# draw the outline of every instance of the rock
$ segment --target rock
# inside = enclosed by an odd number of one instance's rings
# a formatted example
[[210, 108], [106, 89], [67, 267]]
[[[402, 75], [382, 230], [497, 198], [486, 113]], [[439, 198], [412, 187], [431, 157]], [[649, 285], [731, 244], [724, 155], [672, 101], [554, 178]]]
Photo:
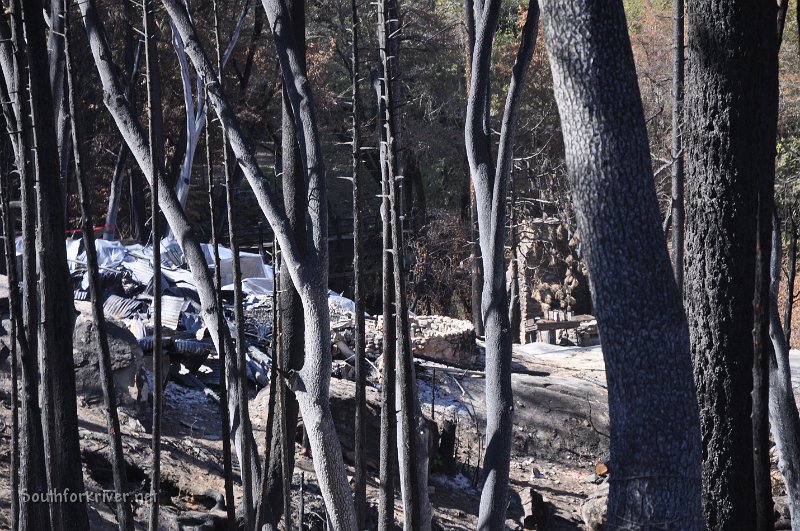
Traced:
[[[354, 452], [355, 383], [347, 380], [332, 378], [330, 384], [330, 406], [339, 439], [342, 445], [342, 451], [344, 456], [348, 461], [353, 462]], [[365, 424], [367, 445], [365, 459], [368, 465], [377, 471], [379, 463], [380, 415], [381, 406], [379, 392], [368, 386], [366, 392], [366, 407]]]
[[581, 515], [587, 529], [591, 531], [603, 531], [606, 529], [608, 496], [609, 490], [609, 483], [605, 482], [589, 494], [581, 507]]
[[776, 526], [779, 522], [786, 521], [791, 521], [791, 515], [789, 512], [789, 496], [774, 496], [772, 499], [773, 506], [773, 510], [775, 514], [775, 520]]
[[524, 529], [535, 529], [539, 530], [546, 529], [549, 518], [549, 509], [541, 494], [535, 491], [533, 487], [524, 488], [520, 493], [520, 500], [524, 515], [523, 514], [522, 524]]
[[[147, 391], [143, 383], [147, 381], [144, 369], [143, 353], [136, 339], [122, 322], [106, 318], [106, 328], [111, 358], [111, 364], [118, 401], [121, 405], [132, 405], [147, 398]], [[73, 337], [73, 356], [75, 371], [77, 392], [90, 402], [102, 400], [102, 391], [98, 360], [100, 350], [96, 327], [93, 320], [90, 303], [76, 300], [75, 305], [80, 313], [76, 319]]]

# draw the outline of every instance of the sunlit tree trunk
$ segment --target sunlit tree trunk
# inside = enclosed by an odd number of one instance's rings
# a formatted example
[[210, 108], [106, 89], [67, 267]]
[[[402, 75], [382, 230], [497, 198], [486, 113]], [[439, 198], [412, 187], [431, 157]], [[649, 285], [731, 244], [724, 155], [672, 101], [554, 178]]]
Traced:
[[608, 385], [609, 414], [611, 425], [611, 468], [615, 478], [609, 484], [608, 529], [704, 529], [700, 502], [701, 442], [686, 320], [662, 232], [644, 116], [622, 0], [543, 0], [540, 5], [565, 147], [566, 160], [582, 243], [591, 278], [592, 295], [602, 341]]

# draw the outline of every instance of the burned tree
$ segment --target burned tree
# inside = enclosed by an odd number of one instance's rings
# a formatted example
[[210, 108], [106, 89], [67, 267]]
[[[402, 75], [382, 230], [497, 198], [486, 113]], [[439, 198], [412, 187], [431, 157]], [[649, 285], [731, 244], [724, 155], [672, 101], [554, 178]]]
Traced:
[[[72, 340], [74, 309], [64, 241], [64, 206], [60, 183], [52, 90], [49, 82], [47, 50], [45, 39], [46, 29], [41, 0], [24, 1], [22, 13], [30, 83], [31, 113], [35, 142], [34, 161], [36, 188], [36, 258], [38, 273], [36, 288], [39, 296], [38, 335], [39, 371], [41, 384], [42, 426], [45, 446], [44, 457], [48, 488], [61, 492], [83, 493], [84, 487], [80, 456], [75, 379], [73, 367]], [[85, 502], [65, 502], [48, 504], [52, 529], [89, 529]]]
[[[703, 457], [703, 497], [706, 525], [713, 529], [730, 527], [756, 529], [757, 523], [756, 483], [757, 475], [753, 457], [755, 449], [761, 454], [759, 468], [763, 468], [765, 448], [754, 445], [753, 407], [754, 365], [757, 359], [753, 338], [769, 348], [759, 337], [763, 337], [753, 311], [754, 293], [763, 291], [763, 282], [756, 283], [756, 262], [761, 262], [762, 272], [768, 271], [756, 254], [758, 240], [764, 253], [770, 243], [763, 238], [763, 230], [771, 230], [771, 223], [761, 210], [766, 201], [764, 181], [774, 174], [777, 57], [775, 44], [776, 4], [716, 1], [687, 3], [689, 35], [686, 102], [687, 216], [685, 294], [703, 439], [706, 450]], [[762, 224], [759, 237], [759, 216]]]
[[701, 444], [697, 405], [692, 379], [688, 329], [661, 228], [645, 123], [622, 1], [615, 0], [593, 1], [544, 0], [540, 3], [566, 151], [566, 159], [579, 226], [592, 282], [592, 294], [601, 335], [607, 375], [611, 439], [611, 468], [616, 479], [611, 482], [608, 511], [608, 527], [703, 529], [700, 501]]
[[324, 165], [316, 120], [314, 101], [291, 28], [291, 20], [284, 4], [273, 0], [263, 0], [263, 4], [274, 36], [284, 83], [287, 88], [299, 144], [307, 192], [305, 200], [308, 237], [300, 242], [295, 238], [288, 217], [269, 188], [250, 144], [245, 138], [198, 38], [184, 6], [175, 0], [162, 1], [186, 45], [187, 54], [208, 88], [210, 101], [228, 136], [228, 142], [236, 158], [280, 244], [289, 273], [301, 296], [304, 312], [305, 361], [301, 369], [290, 373], [290, 382], [298, 401], [314, 457], [314, 465], [328, 512], [334, 526], [340, 529], [351, 529], [355, 527], [354, 507], [344, 468], [343, 460], [331, 414], [328, 395], [331, 365], [329, 308], [327, 300], [328, 256], [327, 206]]
[[500, 7], [500, 0], [488, 0], [475, 7], [474, 45], [465, 132], [467, 155], [474, 184], [484, 278], [481, 308], [486, 337], [486, 381], [487, 413], [486, 446], [479, 522], [478, 529], [497, 529], [504, 525], [507, 504], [513, 409], [511, 382], [511, 338], [505, 278], [505, 263], [506, 195], [512, 162], [513, 132], [522, 89], [537, 37], [539, 12], [535, 2], [529, 3], [526, 20], [509, 87], [503, 117], [497, 161], [492, 161], [489, 119], [491, 94], [489, 80], [493, 36], [497, 26]]
[[[383, 367], [381, 397], [382, 404], [396, 404], [396, 316], [392, 309], [392, 302], [394, 298], [393, 282], [392, 239], [390, 224], [390, 211], [389, 176], [386, 164], [386, 130], [382, 123], [385, 112], [385, 103], [378, 74], [373, 72], [372, 81], [377, 97], [377, 117], [380, 157], [382, 202], [381, 206], [382, 228], [382, 306], [383, 328], [382, 332], [383, 356]], [[379, 479], [380, 489], [378, 509], [379, 531], [394, 531], [394, 517], [396, 445], [396, 407], [381, 407]]]
[[[126, 467], [123, 452], [119, 418], [116, 405], [117, 397], [112, 371], [111, 357], [105, 323], [100, 277], [93, 228], [89, 193], [84, 171], [85, 151], [82, 136], [80, 117], [77, 111], [75, 81], [70, 30], [68, 23], [65, 23], [65, 51], [67, 94], [71, 142], [73, 149], [74, 173], [77, 184], [81, 215], [82, 230], [88, 273], [93, 319], [97, 332], [99, 347], [98, 360], [109, 444], [114, 488], [117, 494], [123, 496], [127, 495], [128, 489]], [[121, 498], [116, 504], [116, 515], [120, 531], [133, 531], [133, 518], [131, 508], [126, 499]]]
[[[217, 315], [220, 310], [212, 278], [203, 252], [174, 192], [174, 188], [168, 185], [163, 167], [155, 171], [151, 162], [151, 149], [138, 121], [133, 115], [123, 95], [123, 91], [115, 74], [116, 68], [111, 61], [112, 56], [93, 0], [88, 0], [79, 4], [92, 55], [103, 87], [104, 102], [145, 177], [159, 179], [158, 194], [159, 206], [184, 254], [197, 288], [204, 322], [217, 349], [222, 341], [226, 352], [233, 352], [234, 347], [226, 327], [220, 328]], [[239, 461], [243, 463], [244, 437], [250, 437], [251, 453], [255, 447], [252, 433], [242, 429], [237, 401], [230, 399], [228, 403], [230, 427]], [[225, 356], [227, 385], [229, 397], [237, 396], [240, 383], [237, 377], [236, 359], [232, 356]], [[258, 478], [260, 473], [257, 455], [251, 455], [251, 461], [254, 471], [252, 478]]]
[[360, 25], [357, 0], [351, 0], [351, 68], [352, 134], [351, 147], [352, 157], [353, 223], [353, 288], [355, 303], [355, 354], [356, 388], [355, 435], [354, 447], [355, 459], [355, 477], [354, 496], [358, 529], [365, 529], [367, 504], [366, 499], [366, 464], [365, 460], [366, 444], [366, 378], [364, 301], [362, 273], [362, 236], [363, 224], [362, 217], [363, 201], [361, 187], [359, 180], [361, 156], [361, 140], [360, 117], [361, 106], [359, 86], [360, 81], [359, 38]]
[[800, 527], [800, 417], [794, 395], [789, 360], [789, 344], [781, 326], [778, 304], [778, 292], [781, 270], [781, 244], [780, 225], [775, 215], [773, 225], [770, 275], [771, 279], [769, 306], [769, 331], [773, 349], [769, 361], [769, 416], [770, 426], [778, 451], [778, 466], [785, 480], [793, 529]]
[[[17, 324], [21, 384], [20, 413], [20, 439], [27, 442], [20, 448], [19, 485], [29, 493], [44, 492], [47, 488], [44, 460], [44, 443], [41, 413], [38, 397], [39, 391], [38, 330], [38, 308], [37, 304], [35, 232], [36, 200], [34, 196], [33, 157], [33, 135], [27, 77], [28, 65], [23, 33], [20, 1], [15, 1], [10, 5], [8, 22], [5, 18], [0, 19], [0, 62], [3, 73], [3, 109], [8, 135], [14, 149], [14, 162], [20, 185], [23, 254], [22, 259], [22, 273], [23, 287], [21, 308], [17, 313]], [[20, 529], [47, 529], [49, 525], [49, 514], [33, 503], [23, 498], [20, 502], [18, 524]]]
[[161, 321], [161, 233], [159, 229], [160, 212], [158, 207], [159, 181], [156, 175], [163, 167], [163, 125], [161, 91], [161, 80], [152, 0], [144, 0], [143, 5], [144, 36], [147, 73], [146, 77], [148, 110], [150, 158], [151, 178], [151, 233], [153, 277], [152, 313], [154, 333], [153, 360], [153, 377], [152, 436], [151, 440], [152, 452], [152, 464], [150, 488], [151, 500], [151, 508], [149, 516], [149, 531], [155, 531], [159, 528], [161, 441], [161, 426], [164, 394], [163, 389], [164, 378]]
[[[299, 142], [287, 87], [283, 85], [281, 91], [281, 148], [280, 153], [281, 183], [283, 194], [283, 204], [294, 238], [298, 241], [304, 241], [307, 237], [306, 217], [307, 205], [306, 182]], [[294, 445], [299, 410], [297, 399], [293, 391], [284, 389], [286, 393], [279, 396], [285, 399], [284, 407], [280, 408], [275, 421], [282, 424], [285, 420], [287, 429], [280, 431], [282, 439], [274, 438], [268, 477], [269, 498], [273, 514], [273, 522], [276, 527], [284, 510], [284, 501], [289, 494], [284, 491], [287, 483], [286, 470], [292, 470], [295, 458]], [[281, 370], [286, 371], [302, 369], [305, 356], [303, 303], [300, 294], [289, 272], [289, 264], [285, 260], [281, 262], [282, 289], [279, 295], [282, 314], [281, 342]], [[305, 37], [305, 0], [290, 0], [285, 3], [289, 21], [297, 49], [297, 57], [301, 67], [305, 69], [306, 50]]]

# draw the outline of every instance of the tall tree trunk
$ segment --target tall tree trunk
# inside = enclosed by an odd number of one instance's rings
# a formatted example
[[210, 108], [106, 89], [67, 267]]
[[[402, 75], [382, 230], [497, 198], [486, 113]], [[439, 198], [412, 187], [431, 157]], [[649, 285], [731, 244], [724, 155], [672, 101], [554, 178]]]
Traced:
[[795, 296], [795, 284], [797, 265], [797, 256], [798, 228], [793, 212], [790, 216], [790, 221], [789, 225], [790, 231], [789, 237], [788, 262], [787, 266], [788, 270], [787, 276], [786, 301], [783, 318], [783, 331], [785, 335], [787, 345], [791, 346], [792, 322], [793, 309]]
[[[13, 122], [8, 121], [6, 125], [11, 139], [16, 139], [15, 165], [20, 181], [23, 252], [23, 285], [21, 321], [16, 324], [20, 334], [21, 397], [21, 428], [20, 439], [27, 442], [21, 447], [20, 460], [20, 484], [27, 493], [44, 492], [47, 488], [46, 475], [44, 463], [44, 439], [39, 398], [38, 324], [37, 277], [35, 239], [36, 203], [34, 192], [33, 157], [33, 132], [28, 85], [28, 64], [23, 34], [21, 6], [17, 0], [11, 3], [9, 23], [0, 22], [0, 37], [3, 42], [2, 66], [7, 94], [13, 98], [12, 112], [5, 114], [10, 118], [13, 113]], [[49, 529], [49, 514], [28, 499], [22, 498], [20, 503], [19, 530]], [[6, 46], [8, 42], [13, 42], [13, 55]]]
[[[234, 347], [227, 327], [219, 328], [217, 314], [221, 310], [217, 302], [217, 295], [205, 256], [171, 186], [167, 184], [164, 170], [154, 172], [150, 157], [149, 144], [138, 122], [131, 112], [115, 74], [115, 66], [110, 62], [111, 52], [105, 39], [94, 1], [87, 0], [79, 4], [93, 57], [104, 90], [104, 102], [144, 175], [149, 179], [154, 177], [159, 179], [158, 194], [159, 205], [177, 241], [181, 247], [198, 291], [204, 323], [209, 330], [211, 338], [216, 342], [224, 337], [226, 352], [233, 352]], [[244, 437], [249, 437], [251, 453], [255, 448], [252, 432], [245, 432], [242, 428], [236, 400], [229, 400], [228, 404], [230, 419], [231, 433], [234, 438], [237, 456], [242, 463], [244, 447]], [[236, 377], [237, 371], [234, 356], [225, 356], [228, 393], [231, 398], [237, 396], [240, 383]], [[260, 474], [257, 455], [251, 455], [251, 461], [256, 469], [255, 478]], [[216, 345], [219, 352], [220, 345]]]
[[[478, 218], [473, 177], [471, 174], [468, 180], [469, 208], [469, 226], [471, 274], [471, 308], [472, 320], [476, 335], [480, 338], [484, 336], [484, 328], [482, 308], [483, 266], [478, 231]], [[472, 74], [472, 66], [475, 42], [475, 21], [474, 0], [465, 0], [464, 5], [466, 93], [469, 99]]]
[[[226, 343], [220, 331], [227, 327], [223, 312], [217, 311], [216, 316], [218, 335], [216, 341], [218, 348], [220, 371], [218, 383], [220, 398], [221, 435], [223, 450], [223, 469], [225, 489], [226, 512], [228, 520], [228, 529], [233, 530], [235, 523], [235, 505], [233, 487], [232, 459], [230, 441], [231, 434], [230, 427], [230, 418], [228, 410], [227, 369], [226, 356], [230, 355], [226, 350]], [[221, 275], [219, 249], [219, 240], [216, 228], [216, 218], [218, 214], [214, 199], [214, 175], [211, 151], [211, 127], [205, 127], [205, 158], [207, 174], [207, 186], [211, 231], [211, 244], [213, 248], [214, 280], [217, 308], [223, 308]]]
[[545, 34], [565, 144], [567, 167], [571, 183], [579, 228], [592, 281], [592, 295], [601, 334], [607, 375], [611, 429], [611, 466], [617, 479], [611, 482], [608, 511], [608, 528], [650, 528], [703, 529], [700, 499], [701, 441], [689, 350], [688, 329], [661, 228], [644, 117], [622, 2], [618, 0], [590, 1], [545, 0], [541, 3]]
[[672, 198], [671, 202], [672, 218], [672, 238], [673, 266], [676, 283], [681, 294], [683, 290], [685, 215], [684, 202], [684, 160], [682, 140], [683, 117], [684, 77], [684, 0], [673, 0], [673, 45], [672, 100], [672, 144], [671, 149], [672, 163], [671, 167], [672, 179]]
[[[307, 236], [305, 218], [307, 193], [301, 155], [288, 93], [284, 86], [281, 91], [282, 95], [281, 160], [284, 207], [296, 241], [305, 241]], [[279, 295], [282, 314], [281, 349], [284, 371], [302, 369], [305, 355], [303, 309], [300, 295], [289, 273], [288, 263], [281, 261], [282, 289]], [[288, 391], [285, 406], [280, 409], [276, 421], [282, 423], [285, 415], [288, 430], [280, 431], [284, 440], [275, 439], [271, 458], [269, 480], [269, 492], [273, 514], [273, 522], [276, 527], [283, 511], [283, 500], [291, 493], [284, 493], [284, 479], [283, 468], [294, 469], [294, 443], [299, 410], [297, 400], [293, 392]], [[289, 20], [296, 41], [298, 59], [305, 70], [306, 45], [305, 40], [305, 0], [288, 0], [286, 4]]]
[[[37, 215], [37, 229], [36, 252], [39, 275], [37, 285], [39, 297], [39, 364], [41, 387], [40, 392], [48, 488], [61, 492], [83, 493], [84, 489], [80, 455], [76, 395], [72, 348], [74, 309], [64, 241], [65, 230], [63, 197], [59, 181], [58, 152], [56, 142], [52, 94], [49, 79], [44, 17], [41, 0], [31, 0], [24, 3], [23, 20], [29, 67], [32, 122], [34, 127]], [[83, 501], [71, 502], [49, 504], [51, 524], [54, 529], [77, 530], [89, 528], [86, 506]]]
[[209, 63], [183, 5], [175, 0], [162, 1], [186, 44], [187, 54], [209, 89], [210, 100], [228, 135], [228, 142], [280, 244], [291, 277], [301, 295], [304, 311], [305, 361], [301, 370], [291, 373], [291, 385], [297, 397], [314, 457], [315, 469], [328, 513], [337, 529], [355, 529], [354, 507], [345, 472], [343, 460], [331, 413], [328, 395], [331, 365], [330, 334], [330, 317], [328, 305], [328, 243], [325, 169], [317, 126], [313, 96], [298, 52], [286, 6], [277, 0], [262, 0], [273, 33], [285, 86], [288, 90], [298, 138], [308, 192], [307, 203], [308, 239], [299, 243], [293, 236], [289, 220], [269, 188], [250, 144], [246, 139]]
[[[68, 20], [64, 25], [66, 75], [69, 122], [71, 126], [71, 144], [73, 148], [74, 168], [75, 179], [77, 183], [82, 222], [82, 228], [89, 280], [93, 319], [97, 333], [100, 350], [98, 354], [98, 364], [103, 395], [106, 426], [109, 442], [114, 489], [120, 497], [116, 504], [117, 521], [120, 531], [132, 531], [134, 522], [130, 506], [126, 498], [128, 491], [126, 467], [123, 452], [119, 418], [116, 405], [117, 397], [113, 376], [110, 352], [106, 330], [99, 272], [89, 193], [83, 170], [83, 163], [85, 159], [80, 126], [80, 115], [77, 110], [72, 50], [71, 35]], [[65, 8], [65, 19], [68, 13]]]
[[[123, 187], [123, 183], [129, 151], [124, 139], [119, 147], [112, 177], [104, 230], [104, 240], [116, 240], [117, 230], [117, 222]], [[127, 25], [126, 34], [125, 50], [131, 49], [131, 63], [127, 65], [128, 52], [126, 53], [127, 83], [125, 90], [125, 95], [131, 107], [135, 109], [135, 84], [138, 76], [141, 53], [143, 45], [141, 40], [137, 41], [135, 54], [132, 50], [133, 44], [133, 32], [129, 21]], [[137, 242], [144, 231], [139, 229], [138, 223], [134, 223], [134, 231], [137, 236]], [[133, 183], [131, 180], [131, 201], [134, 202], [133, 193]], [[139, 213], [133, 212], [135, 220], [138, 221]], [[126, 11], [130, 1], [126, 0]], [[140, 217], [144, 218], [143, 212]]]
[[779, 223], [776, 215], [773, 222], [770, 295], [769, 304], [770, 336], [773, 348], [769, 361], [769, 417], [772, 434], [778, 450], [778, 466], [784, 478], [788, 495], [789, 505], [793, 531], [800, 531], [800, 419], [792, 385], [789, 358], [789, 346], [780, 324], [778, 301], [782, 255]]
[[157, 174], [163, 171], [163, 158], [164, 154], [161, 82], [154, 15], [154, 6], [151, 0], [143, 0], [143, 21], [147, 75], [146, 79], [148, 111], [151, 179], [151, 229], [153, 280], [152, 316], [154, 332], [153, 365], [153, 377], [154, 383], [153, 396], [152, 431], [152, 464], [150, 489], [151, 499], [151, 508], [149, 518], [149, 530], [155, 531], [159, 528], [161, 443], [161, 425], [163, 406], [163, 361], [161, 321], [161, 240], [160, 221], [161, 215], [158, 208], [159, 184]]
[[396, 368], [397, 408], [400, 413], [397, 425], [398, 460], [404, 511], [404, 529], [415, 530], [429, 527], [431, 522], [424, 523], [421, 507], [420, 479], [418, 469], [419, 447], [416, 426], [415, 390], [413, 360], [410, 347], [409, 326], [405, 288], [401, 192], [399, 186], [399, 170], [394, 135], [397, 123], [392, 93], [394, 89], [395, 59], [390, 53], [397, 46], [389, 43], [396, 35], [392, 35], [391, 12], [392, 8], [386, 0], [379, 0], [377, 7], [378, 22], [377, 28], [380, 64], [379, 88], [384, 112], [380, 119], [385, 135], [383, 151], [388, 182], [389, 202], [388, 219], [391, 235], [391, 255], [393, 268], [396, 347], [397, 364]]
[[487, 101], [491, 98], [489, 81], [493, 35], [497, 27], [500, 5], [499, 0], [486, 0], [476, 13], [475, 40], [465, 130], [467, 154], [474, 183], [480, 240], [484, 269], [482, 308], [486, 337], [486, 402], [487, 420], [482, 491], [478, 529], [499, 529], [504, 525], [507, 506], [513, 407], [511, 383], [511, 341], [508, 300], [505, 281], [505, 263], [506, 193], [512, 165], [513, 133], [522, 89], [533, 52], [538, 31], [539, 10], [535, 2], [529, 3], [527, 17], [509, 86], [503, 117], [497, 163], [492, 160]]
[[56, 128], [55, 132], [60, 174], [60, 184], [64, 207], [64, 214], [65, 224], [68, 220], [68, 195], [69, 187], [68, 182], [70, 155], [70, 139], [69, 120], [65, 90], [65, 37], [66, 17], [64, 1], [54, 0], [50, 2], [50, 20], [47, 44], [50, 82], [53, 99], [53, 110]]
[[513, 343], [518, 343], [525, 340], [521, 335], [521, 313], [519, 287], [519, 252], [517, 238], [517, 223], [515, 203], [516, 203], [516, 193], [513, 175], [509, 174], [509, 203], [510, 219], [509, 227], [511, 258], [510, 268], [509, 293], [508, 297], [509, 303], [509, 322], [511, 339]]
[[355, 307], [354, 323], [356, 390], [356, 402], [354, 434], [355, 472], [354, 494], [357, 525], [359, 530], [365, 529], [367, 508], [366, 491], [366, 416], [366, 382], [364, 302], [362, 274], [362, 218], [363, 200], [359, 179], [361, 155], [361, 139], [360, 120], [361, 106], [359, 86], [360, 80], [359, 39], [360, 25], [357, 0], [351, 0], [351, 91], [352, 107], [351, 111], [352, 121], [352, 172], [351, 176], [353, 189], [353, 287]]
[[[249, 414], [249, 404], [243, 306], [242, 277], [237, 236], [235, 201], [233, 185], [228, 160], [228, 148], [224, 127], [222, 131], [223, 149], [223, 168], [225, 180], [229, 241], [233, 259], [234, 307], [236, 338], [235, 336], [236, 352], [237, 376], [239, 380], [238, 392], [236, 396], [242, 429], [246, 433], [252, 432]], [[257, 469], [253, 469], [251, 453], [255, 453], [255, 449], [251, 447], [251, 438], [244, 438], [243, 460], [240, 464], [243, 495], [244, 525], [245, 529], [250, 529], [253, 516], [253, 496], [254, 488], [258, 483]], [[221, 73], [223, 64], [220, 47], [218, 8], [214, 0], [214, 25], [217, 71]], [[224, 78], [220, 77], [220, 84]], [[190, 160], [187, 164], [192, 165]]]
[[756, 474], [753, 464], [753, 409], [754, 327], [753, 296], [756, 289], [756, 248], [758, 237], [759, 197], [764, 179], [774, 174], [776, 73], [775, 6], [716, 0], [688, 2], [689, 43], [686, 106], [686, 144], [689, 201], [687, 224], [686, 301], [705, 454], [703, 466], [703, 494], [705, 522], [710, 529], [756, 529]]
[[382, 194], [381, 216], [382, 220], [382, 312], [383, 322], [382, 337], [383, 351], [382, 355], [383, 363], [381, 398], [379, 473], [379, 488], [378, 525], [379, 531], [394, 531], [395, 527], [394, 517], [396, 444], [396, 408], [392, 406], [396, 403], [396, 314], [391, 310], [394, 298], [392, 251], [390, 217], [389, 174], [386, 162], [386, 130], [384, 126], [385, 106], [378, 74], [373, 71], [373, 84], [377, 97], [377, 118], [380, 159]]
[[[0, 185], [2, 216], [3, 248], [8, 286], [10, 333], [11, 408], [12, 413], [11, 430], [10, 482], [11, 491], [10, 516], [12, 530], [17, 531], [20, 527], [20, 441], [19, 410], [20, 406], [19, 393], [19, 353], [18, 344], [25, 342], [22, 333], [19, 298], [18, 278], [16, 270], [15, 225], [10, 203], [13, 180], [9, 160], [13, 160], [13, 154], [7, 151], [12, 147], [10, 142], [2, 142], [2, 158], [0, 162], [3, 166]], [[6, 125], [10, 129], [11, 124]]]
[[281, 288], [281, 282], [280, 267], [278, 262], [279, 252], [277, 241], [273, 240], [272, 269], [273, 267], [272, 320], [271, 354], [272, 360], [270, 370], [268, 408], [265, 432], [265, 451], [264, 464], [256, 511], [256, 529], [275, 529], [266, 525], [268, 521], [272, 527], [272, 511], [268, 495], [268, 486], [269, 466], [273, 444], [276, 401], [276, 388], [279, 384], [278, 361], [280, 354], [280, 342], [281, 318], [277, 295]]

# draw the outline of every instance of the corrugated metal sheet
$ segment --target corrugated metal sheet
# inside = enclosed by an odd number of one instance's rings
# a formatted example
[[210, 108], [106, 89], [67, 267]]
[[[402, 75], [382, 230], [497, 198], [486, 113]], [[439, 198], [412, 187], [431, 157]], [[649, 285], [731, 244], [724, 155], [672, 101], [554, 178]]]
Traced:
[[75, 290], [74, 293], [74, 300], [80, 301], [84, 301], [89, 300], [89, 293], [88, 291], [80, 290]]
[[161, 316], [162, 320], [162, 325], [172, 330], [177, 330], [180, 319], [181, 312], [184, 306], [184, 297], [177, 297], [166, 295], [161, 296], [162, 310]]
[[123, 263], [123, 267], [131, 271], [133, 279], [140, 284], [146, 285], [150, 283], [154, 275], [153, 270], [148, 260], [141, 259], [137, 259], [133, 261]]
[[132, 315], [140, 311], [144, 303], [141, 301], [134, 299], [128, 299], [115, 295], [110, 295], [106, 300], [104, 304], [104, 311], [106, 315], [119, 319], [129, 318]]

